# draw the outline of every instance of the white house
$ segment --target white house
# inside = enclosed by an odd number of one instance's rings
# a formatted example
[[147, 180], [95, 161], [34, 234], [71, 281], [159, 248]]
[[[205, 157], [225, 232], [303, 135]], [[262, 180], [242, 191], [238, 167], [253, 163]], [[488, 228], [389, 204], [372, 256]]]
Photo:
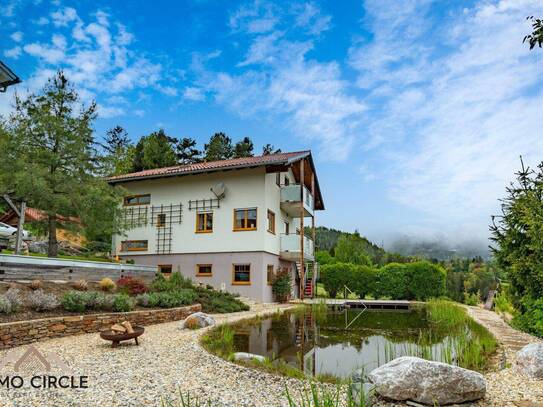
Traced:
[[113, 236], [113, 246], [116, 254], [123, 259], [133, 259], [137, 264], [154, 265], [163, 273], [178, 271], [196, 281], [264, 302], [273, 301], [270, 280], [279, 268], [286, 268], [292, 273], [294, 284], [292, 293], [294, 297], [313, 295], [314, 281], [314, 241], [315, 211], [325, 209], [310, 150], [185, 165], [143, 171], [111, 177], [109, 183], [123, 186], [128, 192], [123, 201], [123, 220], [127, 228], [123, 236]]

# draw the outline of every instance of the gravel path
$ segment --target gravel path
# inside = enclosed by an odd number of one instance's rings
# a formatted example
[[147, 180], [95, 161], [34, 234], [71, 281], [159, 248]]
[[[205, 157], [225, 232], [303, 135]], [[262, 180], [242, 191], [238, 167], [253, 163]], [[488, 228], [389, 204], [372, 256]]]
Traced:
[[[287, 385], [296, 392], [303, 386], [300, 381], [266, 373], [236, 365], [214, 356], [200, 347], [198, 339], [206, 329], [195, 331], [177, 330], [178, 322], [148, 326], [138, 348], [132, 344], [122, 345], [114, 350], [96, 334], [92, 334], [61, 338], [35, 344], [36, 348], [44, 354], [51, 353], [56, 354], [73, 368], [75, 375], [89, 375], [89, 389], [8, 389], [0, 386], [0, 406], [126, 406], [159, 405], [161, 397], [174, 398], [179, 388], [183, 393], [190, 391], [191, 395], [211, 400], [225, 406], [277, 406], [285, 404], [284, 390]], [[231, 321], [285, 309], [285, 305], [254, 305], [251, 311], [224, 315], [215, 315], [218, 322]], [[1, 370], [1, 377], [14, 371], [7, 366]], [[20, 356], [27, 346], [12, 349]], [[0, 358], [4, 358], [9, 351], [1, 351]]]
[[[518, 331], [506, 323], [497, 313], [478, 307], [467, 307], [469, 315], [479, 323], [487, 328], [497, 339], [501, 346], [501, 350], [504, 354], [505, 369], [487, 373], [487, 398], [479, 405], [488, 406], [510, 406], [543, 407], [543, 381], [531, 380], [518, 374], [512, 367], [515, 361], [516, 352], [528, 343], [543, 342], [542, 340], [526, 333]], [[531, 405], [529, 402], [537, 403]]]
[[[6, 390], [4, 386], [0, 386], [0, 406], [6, 406], [159, 406], [162, 397], [169, 399], [175, 398], [179, 389], [224, 406], [286, 406], [284, 392], [286, 386], [297, 394], [305, 384], [297, 380], [270, 374], [236, 365], [209, 354], [199, 344], [199, 337], [206, 331], [181, 331], [177, 329], [178, 322], [148, 326], [139, 347], [129, 344], [113, 349], [96, 334], [83, 335], [56, 339], [35, 344], [36, 348], [45, 355], [52, 354], [57, 355], [71, 366], [75, 375], [89, 375], [89, 389], [52, 389], [48, 390], [27, 388]], [[526, 379], [508, 368], [486, 374], [488, 384], [487, 397], [476, 406], [521, 406], [530, 407], [543, 406], [543, 382]], [[494, 333], [501, 342], [509, 363], [513, 362], [515, 352], [522, 344], [539, 340], [526, 334], [516, 331], [503, 322], [497, 314], [479, 308], [469, 307], [470, 315]], [[285, 305], [252, 305], [251, 311], [224, 315], [215, 315], [218, 322], [233, 322], [240, 319], [286, 309]], [[24, 346], [0, 353], [1, 360], [10, 355], [21, 356], [28, 346]], [[0, 377], [13, 373], [13, 361], [0, 369]], [[377, 406], [389, 406], [398, 405], [379, 400]]]

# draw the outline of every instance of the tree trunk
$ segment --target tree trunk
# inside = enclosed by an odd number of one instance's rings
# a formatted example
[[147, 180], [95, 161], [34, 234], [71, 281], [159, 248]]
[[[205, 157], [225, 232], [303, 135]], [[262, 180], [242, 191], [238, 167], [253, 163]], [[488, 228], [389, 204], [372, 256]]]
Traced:
[[57, 233], [56, 235], [57, 229], [56, 216], [48, 216], [48, 232], [49, 236], [48, 241], [48, 257], [58, 257], [58, 248]]

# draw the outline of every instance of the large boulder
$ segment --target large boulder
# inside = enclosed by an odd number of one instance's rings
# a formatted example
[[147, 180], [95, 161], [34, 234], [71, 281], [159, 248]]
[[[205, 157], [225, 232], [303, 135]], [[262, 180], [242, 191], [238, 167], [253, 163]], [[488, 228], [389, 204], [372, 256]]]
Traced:
[[181, 322], [179, 327], [180, 329], [189, 328], [193, 329], [196, 328], [201, 328], [213, 325], [215, 324], [215, 319], [212, 317], [202, 312], [197, 312], [188, 316], [185, 320]]
[[440, 405], [467, 402], [483, 398], [486, 392], [486, 381], [480, 373], [444, 363], [430, 361], [415, 357], [401, 357], [373, 370], [368, 376], [369, 380], [375, 387], [376, 392], [383, 397], [394, 400], [402, 401], [409, 400], [429, 405]]
[[543, 344], [539, 343], [533, 343], [525, 346], [517, 353], [516, 358], [515, 369], [519, 372], [531, 378], [538, 379], [543, 379]]

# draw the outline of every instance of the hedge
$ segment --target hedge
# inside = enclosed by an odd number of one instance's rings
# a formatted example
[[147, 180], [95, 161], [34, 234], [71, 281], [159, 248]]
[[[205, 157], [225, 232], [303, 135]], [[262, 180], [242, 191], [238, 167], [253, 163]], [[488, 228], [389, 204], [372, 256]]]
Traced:
[[360, 266], [348, 263], [337, 263], [321, 266], [320, 279], [332, 299], [347, 286], [351, 291], [355, 292], [362, 298], [369, 295], [375, 298], [382, 298], [415, 300], [423, 300], [444, 295], [446, 283], [446, 271], [440, 266], [424, 261], [402, 264], [396, 263], [391, 263], [379, 269], [366, 266]]

